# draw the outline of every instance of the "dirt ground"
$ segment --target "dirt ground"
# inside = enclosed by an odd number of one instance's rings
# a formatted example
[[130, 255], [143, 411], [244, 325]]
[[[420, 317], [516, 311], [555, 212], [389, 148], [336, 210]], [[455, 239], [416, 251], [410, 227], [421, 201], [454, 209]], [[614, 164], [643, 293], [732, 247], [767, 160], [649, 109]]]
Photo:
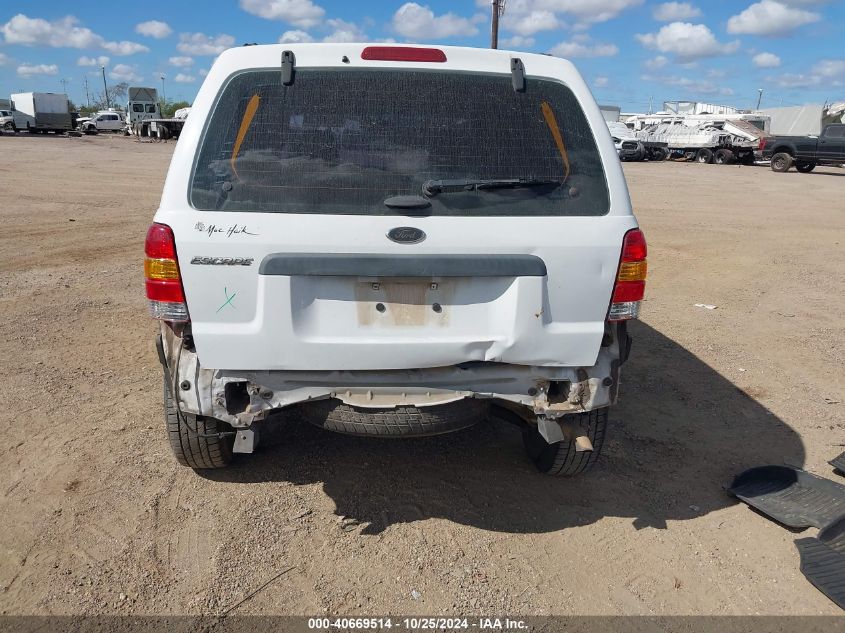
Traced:
[[648, 297], [624, 378], [620, 405], [612, 412], [609, 444], [597, 469], [576, 481], [539, 476], [525, 458], [517, 430], [496, 422], [450, 436], [414, 441], [379, 441], [334, 435], [281, 417], [258, 453], [223, 471], [202, 475], [176, 465], [166, 441], [161, 410], [161, 379], [143, 293], [142, 242], [156, 206], [173, 146], [104, 136], [73, 138], [6, 136], [0, 138], [0, 414], [4, 439], [0, 452], [0, 612], [7, 614], [220, 614], [287, 567], [293, 567], [235, 611], [256, 614], [836, 614], [841, 612], [801, 576], [794, 534], [735, 501], [722, 490], [734, 474], [754, 465], [786, 462], [835, 479], [826, 461], [843, 450], [845, 394], [844, 170], [824, 168], [808, 175], [772, 173], [768, 168], [665, 163], [625, 165], [635, 207], [650, 244]]

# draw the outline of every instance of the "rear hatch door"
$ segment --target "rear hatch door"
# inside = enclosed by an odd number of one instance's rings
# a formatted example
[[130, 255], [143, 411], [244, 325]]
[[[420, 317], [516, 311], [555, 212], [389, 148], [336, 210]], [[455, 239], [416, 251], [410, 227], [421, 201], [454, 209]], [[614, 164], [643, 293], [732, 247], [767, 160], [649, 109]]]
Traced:
[[583, 82], [568, 63], [531, 55], [524, 90], [515, 90], [508, 54], [444, 49], [447, 63], [366, 62], [347, 46], [338, 48], [357, 62], [337, 65], [341, 55], [326, 56], [325, 46], [297, 49], [293, 83], [285, 85], [278, 67], [229, 72], [225, 54], [210, 77], [225, 85], [199, 97], [173, 160], [192, 161], [186, 205], [166, 202], [187, 195], [172, 169], [158, 219], [173, 226], [195, 342], [201, 363], [210, 368], [256, 370], [412, 369], [482, 361], [559, 366], [591, 366], [597, 358], [625, 231], [636, 226], [610, 135]]

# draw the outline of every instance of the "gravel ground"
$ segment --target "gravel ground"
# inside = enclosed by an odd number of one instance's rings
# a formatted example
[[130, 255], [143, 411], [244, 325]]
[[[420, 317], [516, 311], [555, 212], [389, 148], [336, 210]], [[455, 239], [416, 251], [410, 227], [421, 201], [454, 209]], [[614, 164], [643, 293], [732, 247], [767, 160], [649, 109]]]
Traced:
[[222, 471], [202, 475], [178, 466], [169, 451], [162, 421], [160, 375], [142, 288], [142, 242], [156, 205], [173, 146], [104, 135], [74, 139], [0, 136], [0, 399], [5, 405], [0, 417], [7, 440], [0, 449], [0, 611], [5, 614], [220, 614], [270, 579], [291, 568], [235, 611], [256, 614], [836, 614], [840, 611], [800, 575], [793, 534], [731, 499], [722, 489], [736, 473], [753, 465], [788, 462], [835, 479], [825, 461], [842, 452], [845, 390], [843, 246], [845, 170], [824, 168], [807, 175], [774, 173], [765, 168], [666, 163], [625, 165], [635, 206], [650, 245], [650, 276], [643, 320], [632, 328], [635, 343], [603, 458], [593, 472], [576, 480], [556, 480], [536, 474], [525, 458], [517, 431], [495, 422], [449, 436], [413, 441], [383, 441], [336, 436], [280, 415], [257, 453]]

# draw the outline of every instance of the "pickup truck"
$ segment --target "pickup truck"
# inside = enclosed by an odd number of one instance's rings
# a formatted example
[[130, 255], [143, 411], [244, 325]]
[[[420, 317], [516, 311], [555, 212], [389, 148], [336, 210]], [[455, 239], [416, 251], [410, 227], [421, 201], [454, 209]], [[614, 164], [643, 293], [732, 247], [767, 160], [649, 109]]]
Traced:
[[777, 136], [765, 138], [761, 141], [759, 149], [763, 160], [770, 160], [772, 170], [778, 172], [787, 172], [793, 165], [799, 173], [809, 173], [818, 165], [839, 165], [845, 162], [845, 124], [833, 124], [825, 126], [820, 136]]
[[173, 156], [162, 197], [145, 243], [146, 294], [152, 316], [162, 323], [156, 344], [163, 372], [164, 416], [171, 447], [179, 463], [197, 469], [225, 467], [235, 453], [252, 453], [262, 425], [306, 421], [327, 430], [356, 435], [417, 437], [455, 431], [496, 416], [520, 427], [528, 457], [541, 473], [570, 477], [590, 467], [597, 460], [630, 346], [627, 323], [639, 315], [645, 287], [647, 246], [637, 223], [611, 135], [585, 81], [570, 62], [545, 55], [442, 46], [324, 43], [240, 47], [221, 53], [202, 85]]

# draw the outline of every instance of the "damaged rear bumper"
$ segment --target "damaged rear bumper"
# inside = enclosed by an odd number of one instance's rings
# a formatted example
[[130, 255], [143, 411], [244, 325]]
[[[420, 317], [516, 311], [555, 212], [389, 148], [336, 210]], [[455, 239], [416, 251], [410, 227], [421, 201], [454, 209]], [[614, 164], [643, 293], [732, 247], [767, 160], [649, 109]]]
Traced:
[[162, 334], [158, 340], [159, 357], [167, 369], [175, 398], [184, 413], [213, 417], [226, 422], [236, 428], [246, 428], [263, 419], [272, 411], [316, 399], [336, 398], [349, 405], [362, 408], [389, 408], [399, 406], [432, 406], [471, 397], [498, 400], [522, 410], [525, 414], [553, 419], [569, 414], [584, 412], [614, 404], [617, 398], [620, 365], [628, 358], [630, 340], [624, 323], [609, 325], [594, 365], [590, 367], [549, 367], [487, 362], [471, 362], [447, 367], [376, 371], [231, 371], [202, 367], [192, 345], [189, 333], [175, 331], [167, 324], [162, 324]]

